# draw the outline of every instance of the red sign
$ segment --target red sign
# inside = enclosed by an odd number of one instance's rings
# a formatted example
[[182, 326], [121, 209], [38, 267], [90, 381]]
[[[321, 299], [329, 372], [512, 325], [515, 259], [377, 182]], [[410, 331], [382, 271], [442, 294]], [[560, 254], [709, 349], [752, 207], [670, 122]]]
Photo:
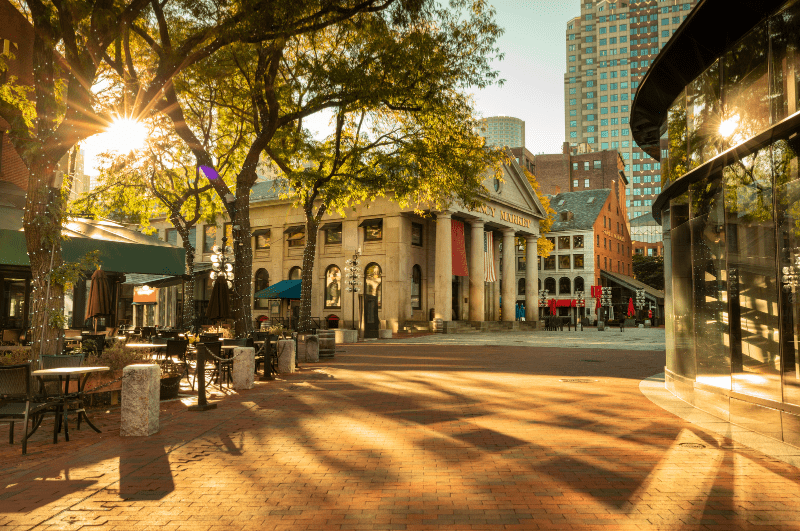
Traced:
[[467, 260], [465, 248], [465, 231], [463, 222], [455, 220], [451, 220], [451, 234], [452, 256], [452, 274], [458, 276], [469, 276], [468, 271]]

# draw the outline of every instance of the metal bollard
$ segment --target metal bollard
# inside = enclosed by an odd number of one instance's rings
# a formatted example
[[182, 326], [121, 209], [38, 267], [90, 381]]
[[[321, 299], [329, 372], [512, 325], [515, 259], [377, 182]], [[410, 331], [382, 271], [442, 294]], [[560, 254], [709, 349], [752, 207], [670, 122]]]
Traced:
[[188, 408], [191, 411], [204, 411], [217, 408], [216, 403], [208, 403], [207, 401], [205, 385], [205, 357], [206, 349], [205, 345], [201, 345], [197, 350], [196, 379], [199, 378], [198, 385], [198, 403], [195, 405]]

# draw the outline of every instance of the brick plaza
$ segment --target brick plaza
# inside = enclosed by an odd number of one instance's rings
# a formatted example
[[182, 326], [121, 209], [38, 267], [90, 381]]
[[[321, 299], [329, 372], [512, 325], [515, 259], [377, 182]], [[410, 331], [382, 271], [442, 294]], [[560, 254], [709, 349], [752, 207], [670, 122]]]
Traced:
[[29, 455], [21, 457], [19, 444], [7, 445], [7, 427], [0, 428], [0, 529], [284, 529], [288, 530], [459, 529], [800, 529], [800, 475], [797, 468], [678, 418], [650, 401], [640, 391], [640, 381], [663, 371], [664, 350], [633, 350], [373, 342], [347, 346], [334, 359], [303, 367], [300, 372], [273, 382], [258, 382], [256, 389], [217, 396], [218, 410], [190, 413], [181, 401], [162, 403], [161, 432], [149, 438], [119, 438], [119, 409], [93, 413], [104, 433], [71, 430], [72, 441], [52, 446], [46, 424], [29, 445]]

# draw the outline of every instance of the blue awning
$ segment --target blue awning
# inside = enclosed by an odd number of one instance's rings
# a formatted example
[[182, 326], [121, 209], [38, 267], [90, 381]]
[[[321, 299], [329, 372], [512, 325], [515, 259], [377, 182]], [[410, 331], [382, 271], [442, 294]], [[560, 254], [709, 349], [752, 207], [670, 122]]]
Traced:
[[284, 280], [257, 292], [254, 296], [255, 298], [266, 299], [274, 298], [291, 299], [301, 299], [301, 280], [297, 279], [298, 280]]

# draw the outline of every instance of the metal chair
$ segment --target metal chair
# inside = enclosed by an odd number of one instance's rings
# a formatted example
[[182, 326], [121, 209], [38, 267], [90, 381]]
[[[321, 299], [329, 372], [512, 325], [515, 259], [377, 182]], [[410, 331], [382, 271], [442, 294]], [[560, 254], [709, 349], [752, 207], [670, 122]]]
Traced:
[[176, 358], [179, 360], [178, 366], [181, 367], [183, 375], [185, 375], [189, 382], [189, 365], [187, 359], [188, 340], [168, 339], [166, 343], [167, 347], [166, 350], [165, 359], [170, 361]]
[[[207, 376], [208, 372], [211, 371], [212, 381], [215, 376], [219, 379], [219, 373], [218, 360], [210, 355], [221, 357], [221, 349], [222, 343], [218, 341], [202, 342], [202, 341], [197, 344], [197, 349], [205, 347], [208, 352], [206, 359], [208, 361], [212, 361], [212, 365], [207, 367], [206, 373], [203, 377]], [[195, 372], [195, 376], [191, 384], [192, 391], [194, 389], [194, 385], [197, 378], [199, 367]]]
[[[70, 367], [78, 367], [82, 366], [84, 358], [84, 353], [75, 353], [77, 354], [59, 355], [41, 355], [41, 369], [50, 369]], [[62, 394], [61, 379], [57, 376], [46, 376], [41, 378], [40, 383], [39, 395], [45, 399], [51, 398]], [[66, 414], [67, 410], [80, 412], [84, 406], [82, 400], [76, 396], [64, 398], [64, 408], [63, 415], [59, 415], [56, 428], [56, 432], [61, 432], [61, 419], [66, 420]], [[80, 424], [81, 416], [78, 415], [77, 429], [80, 430]], [[69, 395], [69, 389], [63, 389], [64, 395]]]
[[[13, 445], [15, 421], [23, 420], [24, 435], [22, 442], [22, 454], [27, 454], [27, 440], [39, 427], [41, 419], [46, 412], [58, 412], [52, 403], [34, 400], [31, 377], [31, 363], [8, 366], [0, 366], [0, 415], [0, 422], [9, 423], [9, 443]], [[33, 422], [33, 429], [28, 433], [28, 425], [29, 421]], [[57, 436], [56, 429], [58, 422], [54, 422], [54, 440]]]

